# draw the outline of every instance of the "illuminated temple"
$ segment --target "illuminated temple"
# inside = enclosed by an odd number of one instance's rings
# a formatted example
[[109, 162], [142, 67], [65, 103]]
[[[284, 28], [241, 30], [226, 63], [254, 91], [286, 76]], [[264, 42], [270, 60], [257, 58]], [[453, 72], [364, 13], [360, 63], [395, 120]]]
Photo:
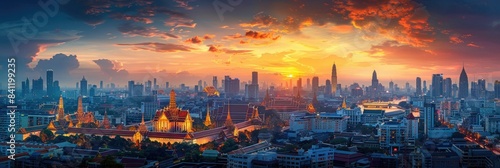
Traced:
[[175, 94], [174, 90], [171, 90], [170, 95], [170, 101], [169, 106], [157, 111], [152, 121], [153, 125], [153, 131], [160, 132], [192, 132], [192, 126], [193, 120], [190, 115], [189, 111], [180, 109], [176, 105]]

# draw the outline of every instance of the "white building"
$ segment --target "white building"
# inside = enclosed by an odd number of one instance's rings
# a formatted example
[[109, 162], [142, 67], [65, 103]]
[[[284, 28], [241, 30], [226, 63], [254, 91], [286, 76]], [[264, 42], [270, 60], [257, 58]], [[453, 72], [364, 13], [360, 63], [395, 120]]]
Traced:
[[[405, 120], [406, 120], [406, 131], [407, 139], [418, 139], [418, 128], [419, 118], [415, 117], [413, 113], [409, 113]], [[418, 113], [417, 111], [416, 113]]]
[[269, 164], [270, 166], [275, 165], [278, 163], [277, 158], [277, 153], [275, 152], [256, 152], [258, 153], [240, 154], [232, 154], [228, 155], [227, 161], [227, 167], [230, 168], [242, 168], [257, 167], [253, 165], [255, 164], [260, 164], [267, 165]]
[[347, 128], [347, 121], [349, 117], [345, 115], [334, 113], [327, 113], [323, 112], [321, 113], [311, 114], [307, 113], [303, 114], [295, 114], [291, 115], [289, 120], [290, 126], [290, 130], [296, 132], [305, 130], [312, 131], [317, 133], [328, 132], [344, 132]]
[[314, 144], [306, 153], [303, 149], [298, 149], [298, 153], [282, 154], [278, 154], [277, 158], [279, 162], [279, 166], [285, 168], [290, 168], [313, 167], [333, 167], [334, 156], [335, 148], [325, 147], [321, 148]]

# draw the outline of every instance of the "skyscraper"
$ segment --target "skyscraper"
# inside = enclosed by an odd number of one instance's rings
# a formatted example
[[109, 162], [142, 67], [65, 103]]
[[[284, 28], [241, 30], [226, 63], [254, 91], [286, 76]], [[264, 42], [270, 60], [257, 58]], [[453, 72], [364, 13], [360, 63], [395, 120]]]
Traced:
[[468, 88], [469, 90], [468, 83], [468, 79], [467, 74], [465, 70], [464, 65], [460, 75], [459, 84], [459, 90], [458, 97], [461, 98], [466, 98], [470, 95], [469, 94]]
[[452, 97], [452, 91], [453, 93], [452, 86], [452, 82], [451, 78], [446, 78], [444, 81], [443, 88], [444, 86], [443, 90], [444, 90], [443, 92], [444, 96], [449, 98]]
[[432, 86], [431, 95], [434, 97], [438, 97], [443, 96], [443, 75], [441, 74], [433, 74], [432, 79]]
[[59, 85], [59, 81], [57, 80], [56, 79], [53, 83], [53, 94], [54, 96], [61, 95], [61, 90]]
[[258, 100], [259, 96], [259, 91], [258, 76], [258, 72], [254, 71], [253, 73], [252, 71], [252, 81], [249, 83], [252, 83], [247, 86], [248, 95], [247, 93], [247, 98], [252, 101]]
[[99, 89], [103, 89], [103, 81], [100, 81], [100, 84]]
[[212, 83], [213, 87], [215, 87], [217, 90], [218, 88], [218, 83], [217, 76], [213, 76], [213, 85]]
[[423, 94], [427, 94], [428, 89], [427, 88], [427, 83], [424, 79], [423, 84]]
[[331, 95], [335, 96], [336, 95], [337, 85], [337, 77], [336, 64], [334, 63], [332, 67], [331, 82], [331, 91], [334, 93]]
[[319, 84], [319, 77], [315, 76], [312, 78], [312, 89], [313, 93], [317, 93], [318, 92]]
[[311, 83], [310, 78], [307, 78], [306, 83], [306, 88], [309, 90], [311, 87]]
[[434, 128], [436, 117], [435, 115], [436, 105], [432, 103], [425, 103], [424, 106], [424, 117], [423, 115], [424, 121], [424, 133], [427, 134], [428, 134], [429, 129]]
[[302, 90], [302, 78], [299, 78], [297, 81], [297, 88], [298, 90]]
[[372, 79], [371, 92], [372, 96], [374, 96], [379, 95], [377, 94], [381, 91], [378, 90], [379, 83], [379, 80], [378, 80], [376, 71], [374, 70], [372, 75]]
[[88, 94], [87, 83], [87, 81], [83, 75], [82, 81], [81, 79], [80, 84], [80, 95], [85, 96], [89, 95]]
[[498, 80], [496, 80], [494, 84], [494, 88], [495, 98], [500, 98], [500, 81]]
[[128, 96], [131, 97], [133, 96], [133, 92], [134, 88], [133, 90], [135, 82], [132, 80], [130, 81], [128, 81]]
[[422, 95], [422, 86], [421, 79], [422, 78], [418, 77], [416, 79], [416, 95], [418, 96]]
[[389, 83], [389, 91], [392, 93], [394, 93], [394, 82], [391, 80]]
[[254, 71], [252, 73], [252, 84], [258, 84], [258, 72]]
[[486, 83], [485, 79], [479, 79], [477, 83], [478, 85], [478, 93], [477, 93], [479, 98], [485, 98], [486, 96]]
[[225, 76], [224, 81], [224, 91], [226, 94], [226, 96], [234, 96], [238, 94], [240, 89], [240, 80], [237, 78], [233, 79], [229, 76]]
[[35, 97], [39, 96], [43, 96], [43, 80], [40, 76], [39, 79], [35, 80], [34, 78], [32, 81], [33, 86], [32, 88], [32, 92], [34, 96], [35, 94]]
[[479, 97], [478, 94], [478, 83], [474, 81], [471, 82], [470, 92], [470, 96], [473, 98], [477, 98]]
[[330, 80], [326, 80], [325, 93], [325, 95], [331, 95], [332, 91], [331, 81]]
[[47, 82], [46, 80], [47, 90], [47, 95], [48, 97], [52, 97], [53, 95], [53, 71], [52, 69], [48, 69], [46, 72], [46, 78]]

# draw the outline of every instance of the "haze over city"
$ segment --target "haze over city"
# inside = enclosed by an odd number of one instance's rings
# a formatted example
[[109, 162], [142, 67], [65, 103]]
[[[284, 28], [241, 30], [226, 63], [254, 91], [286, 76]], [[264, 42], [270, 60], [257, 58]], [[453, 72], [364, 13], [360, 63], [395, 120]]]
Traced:
[[[57, 12], [47, 18], [45, 26], [38, 26], [34, 36], [18, 44], [19, 51], [15, 51], [11, 40], [19, 40], [11, 34], [22, 36], [24, 17], [31, 21], [36, 12], [45, 10], [39, 5], [25, 1], [5, 2], [1, 8], [1, 28], [0, 51], [4, 56], [17, 58], [20, 78], [37, 78], [44, 75], [47, 69], [53, 69], [55, 78], [59, 79], [62, 87], [71, 87], [84, 76], [93, 84], [101, 80], [107, 83], [116, 83], [124, 87], [128, 80], [145, 81], [157, 77], [161, 82], [168, 81], [177, 86], [182, 83], [193, 85], [199, 80], [210, 81], [213, 75], [229, 75], [245, 81], [250, 80], [250, 72], [259, 71], [262, 81], [279, 85], [290, 78], [311, 78], [318, 75], [322, 84], [328, 79], [332, 63], [337, 63], [338, 80], [343, 86], [356, 82], [369, 85], [372, 71], [377, 70], [380, 82], [386, 84], [391, 80], [401, 85], [407, 82], [413, 83], [416, 76], [420, 76], [425, 80], [430, 80], [432, 74], [441, 73], [457, 82], [463, 64], [473, 80], [483, 78], [490, 82], [500, 77], [500, 70], [496, 64], [500, 61], [498, 44], [500, 37], [500, 14], [498, 1], [422, 1], [396, 0], [374, 1], [284, 1], [243, 1], [237, 4], [216, 8], [213, 1], [155, 1], [151, 0], [131, 1], [81, 1], [73, 0], [61, 5]], [[5, 64], [1, 73], [5, 73]]]

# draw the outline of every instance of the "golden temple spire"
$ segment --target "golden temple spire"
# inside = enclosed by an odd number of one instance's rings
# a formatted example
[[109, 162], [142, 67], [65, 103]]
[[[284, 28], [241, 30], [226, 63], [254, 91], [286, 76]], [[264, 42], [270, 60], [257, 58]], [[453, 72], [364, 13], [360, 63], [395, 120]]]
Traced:
[[169, 109], [173, 109], [177, 108], [176, 103], [176, 94], [174, 90], [172, 89], [170, 93], [170, 98]]
[[53, 131], [57, 130], [54, 124], [53, 120], [51, 120], [47, 127], [47, 129]]
[[206, 117], [204, 123], [204, 125], [208, 127], [209, 126], [212, 124], [210, 116], [210, 110], [208, 102], [207, 105], [207, 112]]
[[59, 101], [58, 108], [57, 118], [56, 116], [57, 119], [55, 120], [59, 121], [64, 120], [64, 107], [63, 98], [61, 94]]
[[227, 127], [233, 126], [233, 124], [230, 114], [230, 102], [228, 99], [228, 111], [225, 123], [224, 125]]
[[253, 112], [251, 118], [251, 119], [255, 119], [260, 120], [259, 111], [258, 113], [258, 108], [254, 106], [253, 108]]
[[83, 109], [82, 96], [79, 96], [78, 100], [77, 115], [77, 120], [80, 122], [84, 121], [83, 120], [84, 114]]
[[341, 106], [342, 109], [346, 109], [347, 107], [346, 100], [345, 96], [344, 98]]
[[105, 109], [104, 117], [103, 121], [102, 125], [103, 123], [104, 128], [109, 129], [111, 127], [110, 124], [109, 119], [107, 115], [107, 110]]

